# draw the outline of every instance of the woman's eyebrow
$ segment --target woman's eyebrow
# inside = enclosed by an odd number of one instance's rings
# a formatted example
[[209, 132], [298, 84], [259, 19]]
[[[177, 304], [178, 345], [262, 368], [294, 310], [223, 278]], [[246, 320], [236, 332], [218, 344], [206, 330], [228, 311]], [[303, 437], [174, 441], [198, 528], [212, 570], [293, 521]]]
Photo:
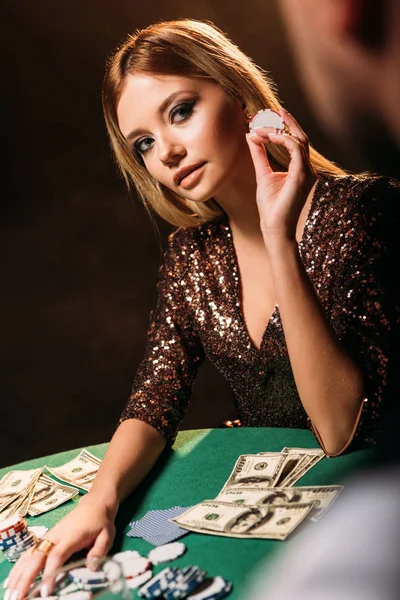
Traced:
[[[182, 90], [171, 93], [166, 99], [165, 98], [160, 105], [157, 111], [158, 115], [162, 116], [164, 113], [177, 97], [183, 94], [193, 93], [193, 90]], [[126, 137], [126, 141], [130, 142], [133, 139], [137, 136], [145, 133], [145, 130], [141, 129], [135, 129], [129, 133]]]

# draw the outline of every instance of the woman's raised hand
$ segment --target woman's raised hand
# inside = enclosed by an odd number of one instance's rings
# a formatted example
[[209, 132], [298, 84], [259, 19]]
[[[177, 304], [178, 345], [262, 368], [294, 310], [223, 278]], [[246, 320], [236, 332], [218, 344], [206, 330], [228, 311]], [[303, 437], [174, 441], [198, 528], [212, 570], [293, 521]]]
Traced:
[[26, 596], [36, 576], [44, 569], [44, 576], [50, 575], [65, 563], [71, 555], [83, 549], [90, 549], [87, 555], [89, 559], [106, 555], [111, 547], [115, 536], [115, 529], [114, 522], [116, 511], [109, 509], [89, 493], [82, 497], [77, 507], [60, 521], [46, 534], [45, 538], [54, 544], [50, 552], [46, 554], [34, 548], [25, 552], [17, 562], [10, 573], [4, 600], [19, 600]]
[[[282, 107], [279, 113], [288, 129], [279, 132], [271, 127], [261, 128], [246, 136], [255, 169], [257, 184], [257, 203], [260, 216], [261, 227], [266, 244], [276, 239], [295, 241], [297, 224], [302, 210], [316, 180], [316, 174], [310, 162], [308, 138], [295, 119]], [[274, 172], [271, 167], [263, 144], [270, 143], [285, 147], [290, 156], [288, 172]]]

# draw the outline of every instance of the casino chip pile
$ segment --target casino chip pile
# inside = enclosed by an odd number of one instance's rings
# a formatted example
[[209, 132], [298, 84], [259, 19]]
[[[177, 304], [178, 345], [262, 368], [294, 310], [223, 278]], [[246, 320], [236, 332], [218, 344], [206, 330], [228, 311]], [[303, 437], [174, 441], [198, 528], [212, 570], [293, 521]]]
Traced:
[[221, 577], [207, 578], [207, 573], [196, 566], [188, 566], [184, 568], [172, 567], [165, 568], [159, 573], [153, 576], [151, 565], [159, 565], [173, 560], [183, 555], [186, 551], [186, 546], [180, 542], [176, 542], [157, 547], [150, 551], [147, 559], [143, 557], [136, 551], [129, 551], [118, 553], [112, 558], [120, 564], [129, 589], [137, 589], [138, 597], [149, 599], [161, 598], [165, 600], [175, 600], [187, 598], [194, 600], [217, 600], [228, 595], [232, 588], [232, 584]]
[[7, 559], [11, 562], [16, 562], [21, 555], [27, 550], [36, 544], [47, 531], [46, 527], [36, 527], [28, 528], [27, 524], [24, 518], [16, 515], [0, 522], [0, 547]]
[[[223, 598], [232, 590], [232, 584], [221, 577], [208, 578], [206, 571], [202, 570], [197, 566], [188, 566], [183, 568], [173, 567], [166, 567], [154, 576], [152, 570], [153, 566], [168, 562], [182, 556], [186, 551], [186, 547], [181, 541], [154, 548], [147, 557], [143, 557], [136, 551], [127, 551], [116, 554], [111, 558], [120, 565], [128, 588], [132, 590], [137, 590], [136, 597], [151, 600], [157, 598], [165, 600], [177, 600], [187, 598], [191, 600], [218, 600]], [[65, 600], [89, 600], [107, 587], [113, 565], [111, 561], [105, 563], [102, 570], [94, 571], [84, 567], [72, 569], [57, 580], [56, 588], [52, 590], [51, 600], [65, 597]]]

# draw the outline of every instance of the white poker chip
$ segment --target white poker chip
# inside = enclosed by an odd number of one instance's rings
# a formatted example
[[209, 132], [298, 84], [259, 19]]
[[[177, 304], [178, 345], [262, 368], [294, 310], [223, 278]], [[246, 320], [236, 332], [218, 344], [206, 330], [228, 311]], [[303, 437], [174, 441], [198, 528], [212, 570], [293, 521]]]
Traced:
[[44, 526], [31, 526], [33, 527], [28, 527], [28, 531], [34, 535], [39, 540], [43, 538], [44, 536], [48, 531], [48, 527]]
[[86, 567], [82, 567], [80, 568], [76, 568], [69, 571], [69, 577], [75, 582], [83, 583], [88, 584], [101, 584], [107, 582], [107, 578], [106, 574], [102, 571], [93, 571]]
[[142, 557], [140, 553], [134, 550], [128, 550], [126, 551], [122, 551], [113, 555], [112, 559], [118, 562], [122, 562], [131, 558], [140, 558]]
[[153, 577], [153, 572], [150, 570], [148, 570], [143, 573], [142, 574], [132, 578], [127, 579], [126, 582], [128, 588], [131, 589], [137, 589], [148, 581]]
[[131, 557], [127, 556], [129, 557], [118, 558], [117, 562], [120, 564], [122, 572], [125, 578], [132, 578], [142, 574], [147, 571], [150, 565], [149, 559], [140, 556], [138, 557]]
[[148, 559], [155, 565], [174, 560], [184, 554], [186, 550], [186, 546], [181, 542], [174, 542], [172, 543], [166, 544], [155, 548], [149, 552]]
[[80, 591], [70, 592], [68, 595], [68, 600], [89, 600], [93, 596], [92, 595], [90, 591], [78, 590]]
[[261, 110], [255, 115], [250, 123], [250, 131], [253, 132], [258, 128], [267, 127], [271, 127], [277, 129], [284, 129], [285, 127], [284, 123], [280, 115], [274, 111], [270, 109]]

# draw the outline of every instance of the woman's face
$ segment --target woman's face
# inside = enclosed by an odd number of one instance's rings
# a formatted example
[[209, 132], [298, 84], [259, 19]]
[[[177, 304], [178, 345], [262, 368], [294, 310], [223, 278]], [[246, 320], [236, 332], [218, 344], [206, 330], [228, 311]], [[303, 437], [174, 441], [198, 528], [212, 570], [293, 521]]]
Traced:
[[226, 94], [221, 87], [209, 80], [178, 76], [152, 75], [143, 73], [127, 76], [117, 109], [117, 113], [120, 130], [133, 150], [141, 156], [148, 171], [159, 182], [186, 199], [202, 202], [215, 198], [233, 183], [241, 164], [245, 164], [248, 148], [245, 138], [247, 127], [245, 112], [241, 105]]

